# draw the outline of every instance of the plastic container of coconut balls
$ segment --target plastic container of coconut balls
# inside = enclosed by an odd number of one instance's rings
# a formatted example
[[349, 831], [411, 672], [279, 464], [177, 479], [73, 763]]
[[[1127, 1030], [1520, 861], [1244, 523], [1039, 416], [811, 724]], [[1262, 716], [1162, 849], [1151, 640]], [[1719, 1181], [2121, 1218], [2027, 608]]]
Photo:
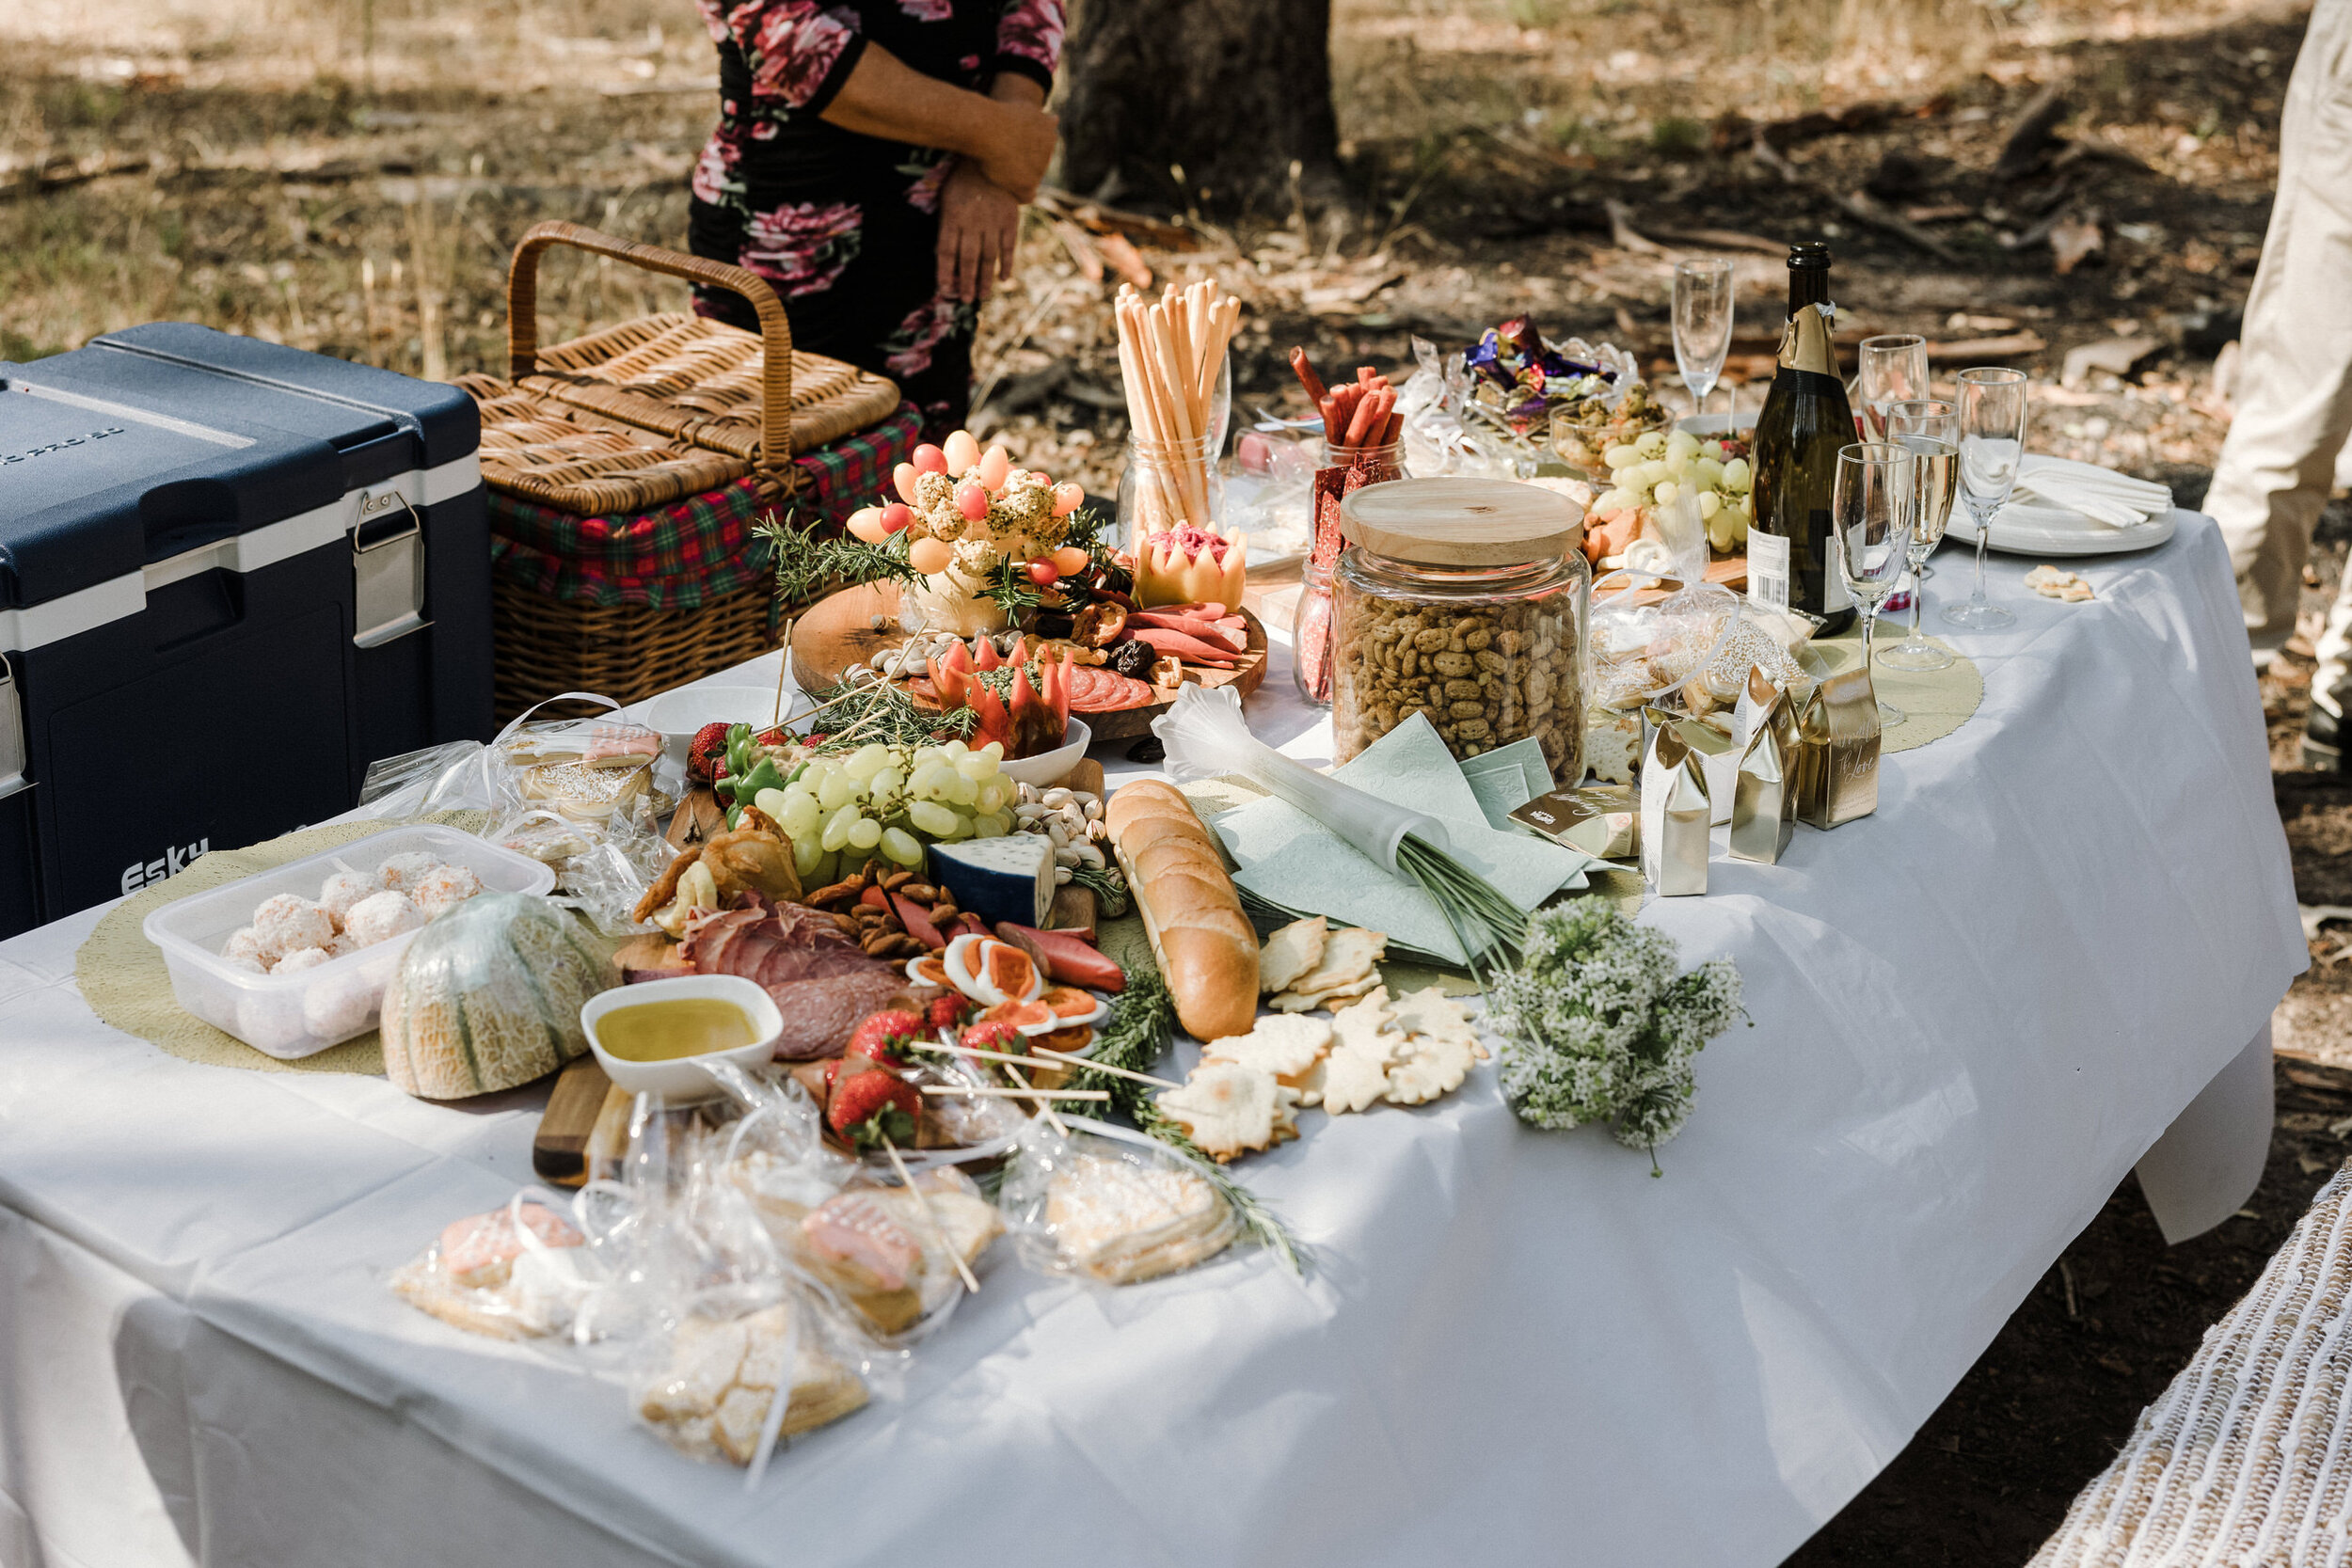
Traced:
[[180, 1006], [257, 1050], [284, 1060], [308, 1056], [374, 1027], [383, 993], [415, 930], [443, 910], [478, 892], [545, 895], [555, 885], [551, 868], [485, 840], [438, 825], [398, 827], [165, 906], [147, 915], [142, 931], [161, 952]]

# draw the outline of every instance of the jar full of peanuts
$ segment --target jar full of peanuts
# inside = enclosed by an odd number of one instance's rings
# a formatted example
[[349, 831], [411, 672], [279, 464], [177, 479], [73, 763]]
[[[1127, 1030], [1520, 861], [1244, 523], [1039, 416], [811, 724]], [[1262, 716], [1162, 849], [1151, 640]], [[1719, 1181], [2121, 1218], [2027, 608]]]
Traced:
[[1456, 758], [1470, 757], [1533, 736], [1560, 787], [1580, 784], [1582, 770], [1582, 670], [1591, 578], [1580, 544], [1581, 511], [1572, 499], [1548, 489], [1504, 481], [1439, 478], [1370, 484], [1345, 497], [1341, 509], [1342, 552], [1334, 577], [1335, 669], [1332, 693], [1335, 761], [1344, 762], [1416, 715], [1426, 717]]

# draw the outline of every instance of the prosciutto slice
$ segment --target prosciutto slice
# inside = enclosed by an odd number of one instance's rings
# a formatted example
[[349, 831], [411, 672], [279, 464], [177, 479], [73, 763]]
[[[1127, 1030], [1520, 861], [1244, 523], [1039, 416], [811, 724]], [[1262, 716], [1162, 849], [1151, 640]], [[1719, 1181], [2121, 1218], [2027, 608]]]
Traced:
[[882, 1007], [908, 988], [900, 969], [867, 957], [827, 915], [799, 904], [773, 905], [755, 892], [745, 892], [738, 907], [704, 920], [688, 931], [680, 949], [697, 974], [739, 975], [766, 989], [784, 1019], [774, 1053], [778, 1060], [805, 1060], [834, 1053], [863, 1017]]

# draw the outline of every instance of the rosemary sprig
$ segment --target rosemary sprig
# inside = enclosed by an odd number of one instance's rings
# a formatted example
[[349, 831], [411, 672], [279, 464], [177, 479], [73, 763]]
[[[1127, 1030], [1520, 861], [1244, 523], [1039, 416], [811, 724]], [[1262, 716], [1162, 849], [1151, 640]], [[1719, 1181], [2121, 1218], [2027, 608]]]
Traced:
[[855, 749], [874, 740], [888, 745], [923, 746], [969, 736], [978, 717], [968, 705], [946, 713], [928, 711], [918, 706], [903, 684], [879, 679], [847, 679], [810, 694], [818, 705], [797, 721], [804, 736], [822, 733], [826, 737], [818, 749], [827, 752]]
[[1130, 895], [1122, 877], [1109, 867], [1097, 867], [1083, 863], [1073, 869], [1072, 883], [1090, 889], [1095, 893], [1103, 918], [1117, 918], [1126, 913], [1130, 906]]
[[903, 532], [883, 545], [872, 545], [848, 536], [818, 537], [818, 521], [813, 520], [797, 530], [790, 521], [772, 513], [754, 531], [771, 545], [777, 594], [787, 605], [802, 605], [834, 588], [882, 580], [914, 583], [920, 578], [907, 559], [908, 542]]
[[[1309, 1257], [1271, 1208], [1193, 1144], [1182, 1124], [1159, 1111], [1143, 1084], [1075, 1064], [1068, 1086], [1107, 1089], [1111, 1105], [1130, 1118], [1139, 1130], [1189, 1158], [1230, 1205], [1248, 1234], [1276, 1253], [1294, 1273], [1303, 1275]], [[1171, 1044], [1175, 1013], [1173, 999], [1156, 968], [1138, 963], [1129, 966], [1127, 985], [1104, 1028], [1091, 1059], [1112, 1066], [1141, 1071], [1153, 1067]]]
[[988, 585], [978, 591], [980, 595], [993, 599], [1014, 626], [1025, 625], [1032, 614], [1044, 606], [1043, 593], [1027, 577], [1026, 562], [1001, 556], [990, 576]]

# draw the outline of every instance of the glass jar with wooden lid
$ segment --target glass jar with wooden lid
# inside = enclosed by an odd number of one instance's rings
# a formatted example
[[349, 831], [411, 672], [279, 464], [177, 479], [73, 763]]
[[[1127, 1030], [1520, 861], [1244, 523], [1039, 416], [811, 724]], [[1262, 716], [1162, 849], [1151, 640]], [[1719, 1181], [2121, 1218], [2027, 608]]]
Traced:
[[1333, 713], [1336, 761], [1345, 762], [1417, 713], [1425, 715], [1456, 758], [1471, 757], [1532, 736], [1562, 787], [1580, 783], [1582, 768], [1582, 663], [1591, 577], [1579, 545], [1582, 512], [1570, 499], [1546, 488], [1506, 481], [1437, 478], [1405, 480], [1359, 488], [1341, 507], [1342, 552], [1334, 583], [1336, 650]]

